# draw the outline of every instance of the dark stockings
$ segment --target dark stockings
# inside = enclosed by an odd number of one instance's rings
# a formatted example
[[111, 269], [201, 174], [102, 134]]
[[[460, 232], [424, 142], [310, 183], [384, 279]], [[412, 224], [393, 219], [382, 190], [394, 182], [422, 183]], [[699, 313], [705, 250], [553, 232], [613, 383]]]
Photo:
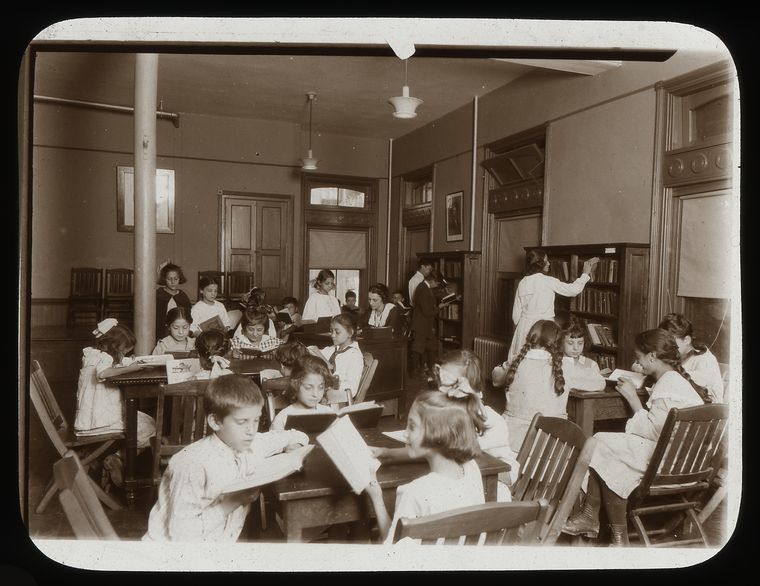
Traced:
[[592, 468], [589, 475], [588, 490], [585, 502], [591, 507], [598, 510], [603, 500], [608, 519], [608, 522], [612, 525], [625, 525], [627, 522], [627, 499], [621, 497], [611, 490], [597, 474]]

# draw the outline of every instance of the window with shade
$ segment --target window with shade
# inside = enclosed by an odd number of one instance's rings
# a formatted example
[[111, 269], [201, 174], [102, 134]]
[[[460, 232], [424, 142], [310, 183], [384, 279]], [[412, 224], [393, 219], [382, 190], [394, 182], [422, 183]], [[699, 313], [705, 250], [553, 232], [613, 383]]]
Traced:
[[416, 171], [403, 176], [403, 181], [404, 207], [409, 208], [432, 203], [433, 187], [432, 168]]
[[329, 269], [335, 274], [336, 286], [334, 293], [342, 305], [345, 301], [345, 295], [348, 290], [354, 291], [357, 296], [357, 303], [362, 306], [366, 305], [366, 300], [364, 294], [364, 284], [367, 262], [368, 233], [363, 230], [330, 230], [310, 229], [308, 237], [308, 282], [310, 291], [320, 270]]

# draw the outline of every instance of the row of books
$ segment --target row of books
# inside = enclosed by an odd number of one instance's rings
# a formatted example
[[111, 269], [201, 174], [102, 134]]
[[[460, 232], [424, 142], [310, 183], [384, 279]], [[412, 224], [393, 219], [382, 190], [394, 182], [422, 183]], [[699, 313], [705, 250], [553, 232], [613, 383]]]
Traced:
[[614, 355], [600, 353], [588, 352], [585, 354], [589, 358], [595, 360], [601, 370], [609, 369], [613, 371], [616, 369], [616, 359]]
[[572, 301], [572, 310], [606, 314], [617, 314], [618, 308], [618, 294], [614, 291], [610, 291], [586, 288], [577, 296]]
[[463, 277], [463, 263], [459, 261], [454, 260], [450, 260], [442, 259], [440, 266], [440, 270], [444, 277], [461, 278]]
[[[613, 284], [618, 282], [618, 259], [601, 257], [597, 264], [590, 274], [590, 282], [609, 283]], [[583, 260], [579, 259], [580, 267], [582, 265]]]
[[613, 348], [617, 347], [616, 339], [612, 328], [608, 325], [596, 323], [587, 323], [586, 326], [590, 337], [593, 344]]
[[451, 303], [439, 309], [439, 318], [446, 319], [457, 320], [461, 319], [461, 308], [460, 304], [456, 303]]
[[550, 265], [548, 274], [562, 281], [567, 282], [571, 281], [570, 276], [569, 268], [569, 264], [567, 261], [559, 260], [553, 259], [555, 260], [550, 259]]

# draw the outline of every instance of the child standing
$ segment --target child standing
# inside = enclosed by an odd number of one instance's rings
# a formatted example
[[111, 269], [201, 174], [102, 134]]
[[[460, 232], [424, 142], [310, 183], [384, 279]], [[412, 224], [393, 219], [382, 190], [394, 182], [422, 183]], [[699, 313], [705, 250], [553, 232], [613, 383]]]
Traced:
[[[119, 387], [105, 380], [110, 377], [137, 371], [142, 367], [136, 363], [122, 366], [124, 359], [133, 351], [136, 340], [131, 330], [110, 317], [97, 325], [100, 335], [96, 339], [94, 346], [84, 348], [77, 390], [77, 405], [74, 425], [75, 435], [95, 435], [124, 430], [124, 403]], [[155, 435], [155, 420], [143, 412], [137, 411], [137, 448], [142, 449], [148, 446], [150, 438]], [[113, 454], [104, 460], [104, 467], [110, 472], [111, 480], [116, 486], [121, 486], [123, 466], [123, 458], [118, 454]]]
[[166, 325], [169, 331], [169, 335], [159, 340], [152, 353], [154, 355], [159, 355], [174, 352], [189, 352], [195, 348], [195, 339], [189, 336], [192, 319], [190, 309], [183, 306], [178, 306], [169, 310], [166, 316]]
[[199, 279], [199, 299], [193, 306], [191, 311], [192, 323], [191, 329], [194, 335], [201, 331], [200, 324], [209, 319], [218, 316], [222, 323], [225, 331], [230, 330], [230, 324], [225, 306], [220, 302], [216, 300], [218, 293], [218, 285], [214, 279], [210, 277], [204, 276]]
[[520, 351], [508, 367], [506, 363], [495, 368], [492, 377], [494, 384], [499, 385], [504, 382], [506, 386], [506, 410], [504, 415], [509, 428], [510, 446], [515, 452], [519, 451], [534, 415], [539, 412], [546, 416], [567, 418], [566, 408], [568, 396], [566, 391], [562, 368], [563, 353], [560, 346], [560, 328], [554, 321], [540, 320], [531, 327], [525, 343]]
[[639, 484], [652, 456], [667, 415], [672, 408], [686, 408], [709, 402], [706, 392], [693, 382], [681, 365], [678, 348], [673, 338], [668, 332], [658, 328], [637, 334], [635, 341], [635, 355], [642, 372], [656, 379], [645, 408], [638, 397], [634, 382], [621, 376], [616, 388], [632, 408], [633, 415], [626, 423], [625, 432], [601, 432], [594, 434], [597, 444], [589, 466], [588, 490], [581, 510], [569, 518], [562, 531], [572, 535], [586, 535], [595, 539], [599, 531], [599, 510], [603, 501], [609, 521], [613, 546], [628, 545], [627, 528], [627, 498]]
[[589, 391], [605, 390], [606, 383], [595, 361], [582, 355], [587, 341], [586, 328], [572, 316], [566, 327], [562, 330], [561, 343], [564, 355], [562, 362], [563, 376], [565, 380], [565, 388], [569, 390], [574, 389]]
[[351, 314], [340, 314], [333, 317], [330, 328], [330, 334], [334, 345], [319, 349], [332, 373], [338, 377], [338, 388], [327, 390], [327, 403], [332, 404], [349, 402], [357, 393], [364, 365], [363, 356], [358, 343], [354, 339], [357, 327]]
[[250, 307], [245, 311], [240, 328], [234, 335], [231, 342], [234, 355], [239, 355], [241, 349], [258, 350], [264, 353], [270, 352], [279, 346], [282, 342], [276, 337], [272, 337], [265, 332], [270, 320], [267, 314], [254, 307]]
[[308, 436], [296, 430], [277, 432], [257, 433], [264, 400], [258, 386], [247, 377], [234, 375], [216, 378], [209, 383], [204, 396], [204, 404], [208, 424], [213, 433], [187, 446], [172, 457], [162, 478], [157, 501], [150, 512], [148, 530], [142, 540], [169, 541], [237, 541], [252, 502], [259, 496], [259, 490], [222, 494], [224, 487], [233, 481], [252, 473], [263, 459], [277, 453], [308, 444]]
[[337, 388], [337, 380], [332, 376], [326, 363], [321, 359], [308, 353], [295, 362], [286, 396], [289, 405], [280, 411], [275, 417], [270, 428], [271, 431], [284, 430], [289, 415], [315, 413], [334, 413], [333, 409], [326, 405], [320, 404], [325, 394], [326, 388]]
[[371, 467], [371, 481], [365, 489], [374, 508], [381, 540], [391, 544], [399, 518], [417, 518], [467, 506], [485, 503], [481, 473], [474, 459], [480, 452], [475, 427], [469, 413], [444, 393], [435, 390], [424, 392], [416, 398], [408, 414], [406, 433], [406, 446], [410, 456], [424, 458], [429, 464], [430, 472], [424, 476], [397, 488], [394, 513], [391, 521], [374, 471]]
[[670, 313], [664, 316], [658, 327], [671, 333], [674, 337], [679, 350], [682, 365], [685, 371], [690, 375], [694, 382], [706, 388], [712, 402], [723, 402], [724, 389], [723, 380], [718, 362], [706, 345], [694, 339], [692, 323], [682, 315], [677, 313]]
[[191, 303], [186, 293], [179, 289], [179, 285], [185, 283], [186, 279], [181, 268], [177, 265], [172, 263], [167, 263], [161, 267], [157, 283], [159, 286], [156, 290], [156, 339], [162, 338], [166, 333], [166, 325], [170, 323], [167, 318], [168, 311], [176, 307], [181, 307], [187, 311], [187, 315], [190, 315]]
[[330, 293], [335, 290], [335, 276], [332, 271], [325, 269], [321, 269], [318, 274], [313, 285], [313, 289], [305, 304], [302, 316], [302, 321], [316, 321], [321, 317], [332, 317], [341, 313], [341, 307], [337, 298]]
[[592, 269], [599, 261], [599, 257], [594, 257], [584, 262], [582, 274], [572, 283], [566, 283], [546, 274], [551, 266], [545, 250], [534, 249], [526, 252], [526, 276], [519, 282], [515, 296], [512, 317], [516, 327], [509, 350], [507, 362], [511, 362], [525, 342], [526, 337], [532, 325], [539, 320], [550, 320], [554, 318], [554, 310], [555, 294], [571, 297], [578, 295], [589, 280]]

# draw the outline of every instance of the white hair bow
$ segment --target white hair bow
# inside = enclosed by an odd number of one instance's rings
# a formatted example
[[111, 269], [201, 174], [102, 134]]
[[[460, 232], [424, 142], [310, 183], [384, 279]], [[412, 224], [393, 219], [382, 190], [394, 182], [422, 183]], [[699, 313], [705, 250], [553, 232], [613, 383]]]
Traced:
[[106, 333], [116, 325], [118, 324], [118, 320], [114, 318], [106, 318], [97, 324], [97, 327], [92, 333], [97, 339]]

